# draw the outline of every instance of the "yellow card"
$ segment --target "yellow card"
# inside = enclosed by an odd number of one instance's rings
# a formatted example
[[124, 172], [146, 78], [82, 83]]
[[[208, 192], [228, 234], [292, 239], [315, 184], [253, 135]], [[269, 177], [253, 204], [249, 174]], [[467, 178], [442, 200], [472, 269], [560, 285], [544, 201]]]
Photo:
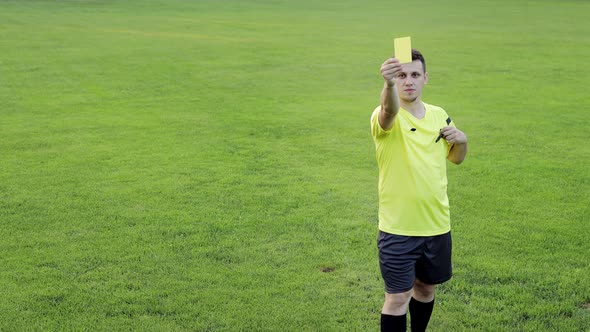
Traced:
[[394, 41], [395, 58], [396, 58], [402, 63], [408, 63], [412, 62], [411, 45], [411, 37], [403, 37], [399, 38], [395, 38]]

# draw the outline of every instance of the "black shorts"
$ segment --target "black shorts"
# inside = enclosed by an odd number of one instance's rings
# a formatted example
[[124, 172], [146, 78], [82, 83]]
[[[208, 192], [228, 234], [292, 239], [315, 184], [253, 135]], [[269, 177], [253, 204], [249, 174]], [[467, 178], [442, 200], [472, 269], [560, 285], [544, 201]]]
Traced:
[[391, 234], [380, 231], [378, 241], [380, 267], [385, 286], [386, 292], [392, 294], [405, 292], [412, 289], [416, 279], [431, 285], [439, 284], [449, 280], [452, 275], [451, 257], [452, 249], [452, 244], [450, 232], [441, 235], [426, 237], [403, 236]]

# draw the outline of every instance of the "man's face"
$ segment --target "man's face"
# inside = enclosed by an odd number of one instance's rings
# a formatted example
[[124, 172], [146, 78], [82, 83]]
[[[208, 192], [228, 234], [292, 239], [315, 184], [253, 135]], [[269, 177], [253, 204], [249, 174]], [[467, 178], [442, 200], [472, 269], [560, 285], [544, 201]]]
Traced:
[[428, 80], [428, 74], [424, 72], [422, 64], [420, 60], [415, 60], [410, 63], [402, 64], [402, 70], [397, 74], [396, 83], [401, 101], [413, 102], [420, 96], [424, 86]]

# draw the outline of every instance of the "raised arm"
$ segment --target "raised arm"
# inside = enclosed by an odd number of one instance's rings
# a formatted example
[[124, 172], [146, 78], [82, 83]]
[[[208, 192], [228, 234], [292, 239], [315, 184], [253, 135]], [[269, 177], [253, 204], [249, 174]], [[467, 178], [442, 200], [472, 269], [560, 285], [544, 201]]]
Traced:
[[381, 72], [385, 82], [381, 95], [381, 110], [379, 114], [379, 125], [385, 130], [389, 130], [393, 125], [395, 117], [399, 111], [400, 105], [399, 97], [396, 85], [396, 77], [402, 66], [396, 58], [389, 58], [381, 65]]

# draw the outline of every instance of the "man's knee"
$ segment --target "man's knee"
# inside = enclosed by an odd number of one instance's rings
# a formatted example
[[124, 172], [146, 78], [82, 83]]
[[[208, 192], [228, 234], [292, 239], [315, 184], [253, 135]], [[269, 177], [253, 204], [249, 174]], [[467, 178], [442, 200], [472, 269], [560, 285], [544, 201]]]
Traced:
[[386, 293], [385, 296], [385, 302], [383, 308], [382, 313], [390, 315], [402, 315], [407, 312], [408, 304], [412, 294], [411, 290], [407, 292], [394, 294]]
[[417, 300], [423, 302], [429, 302], [433, 300], [434, 298], [435, 290], [436, 286], [434, 285], [424, 283], [417, 279], [416, 279], [414, 287], [414, 292], [413, 297]]

